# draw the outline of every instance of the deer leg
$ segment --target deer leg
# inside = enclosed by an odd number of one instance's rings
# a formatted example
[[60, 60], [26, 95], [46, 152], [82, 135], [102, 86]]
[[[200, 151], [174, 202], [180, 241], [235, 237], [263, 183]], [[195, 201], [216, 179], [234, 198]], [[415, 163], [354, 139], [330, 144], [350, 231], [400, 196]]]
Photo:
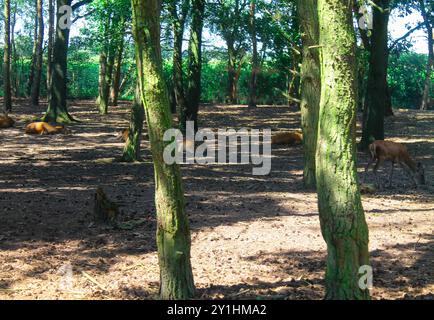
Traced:
[[362, 182], [365, 183], [368, 171], [374, 160], [374, 159], [375, 158], [371, 157], [366, 166], [365, 169], [364, 177]]
[[413, 173], [407, 165], [401, 163], [401, 166], [406, 173], [409, 178], [413, 181], [414, 187], [418, 188], [417, 187], [417, 183], [414, 177]]
[[378, 158], [373, 170], [374, 173], [377, 186], [380, 186], [380, 182], [378, 178], [377, 171], [379, 167], [383, 164], [383, 162], [385, 161], [380, 158]]
[[389, 178], [389, 188], [393, 187], [392, 186], [392, 183], [394, 168], [395, 163], [396, 162], [392, 161], [391, 166], [391, 172]]

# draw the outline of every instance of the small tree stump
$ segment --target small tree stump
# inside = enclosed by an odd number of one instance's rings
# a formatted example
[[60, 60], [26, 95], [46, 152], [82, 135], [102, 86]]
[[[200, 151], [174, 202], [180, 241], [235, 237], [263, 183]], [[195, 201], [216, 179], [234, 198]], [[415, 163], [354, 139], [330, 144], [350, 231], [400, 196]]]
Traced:
[[110, 224], [114, 224], [119, 214], [119, 206], [115, 203], [109, 200], [101, 187], [98, 187], [94, 198], [94, 219], [95, 223]]

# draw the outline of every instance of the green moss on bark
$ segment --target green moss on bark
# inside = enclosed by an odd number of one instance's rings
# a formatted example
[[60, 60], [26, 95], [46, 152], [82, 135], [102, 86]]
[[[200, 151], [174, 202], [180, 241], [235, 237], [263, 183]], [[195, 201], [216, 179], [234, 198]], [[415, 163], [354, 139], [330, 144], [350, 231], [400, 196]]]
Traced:
[[301, 108], [304, 152], [304, 183], [307, 188], [315, 188], [316, 184], [315, 173], [315, 160], [318, 125], [318, 117], [321, 87], [319, 53], [319, 31], [317, 5], [317, 0], [298, 0], [298, 10], [301, 27], [303, 50], [303, 59], [301, 69]]
[[141, 87], [137, 86], [135, 95], [135, 99], [131, 111], [131, 116], [129, 128], [129, 134], [123, 151], [123, 155], [120, 160], [122, 162], [136, 162], [141, 161], [140, 150], [141, 140], [144, 118], [144, 110], [140, 94], [140, 88]]
[[193, 298], [195, 290], [190, 259], [190, 235], [188, 219], [185, 210], [184, 195], [180, 170], [178, 164], [168, 165], [163, 161], [163, 152], [166, 144], [163, 140], [164, 132], [173, 127], [167, 91], [163, 77], [160, 41], [160, 0], [132, 0], [133, 12], [133, 30], [136, 46], [136, 59], [142, 100], [144, 104], [152, 155], [154, 164], [155, 183], [156, 191], [155, 198], [157, 214], [157, 241], [160, 271], [160, 295], [162, 299], [182, 299]]
[[318, 0], [318, 7], [320, 31], [321, 59], [321, 99], [320, 106], [316, 172], [319, 210], [322, 234], [327, 244], [326, 299], [369, 299], [369, 291], [359, 288], [359, 267], [365, 265], [369, 265], [368, 240], [368, 230], [362, 205], [356, 168], [355, 132], [356, 126], [356, 89], [355, 51], [356, 41], [352, 19], [352, 0]]

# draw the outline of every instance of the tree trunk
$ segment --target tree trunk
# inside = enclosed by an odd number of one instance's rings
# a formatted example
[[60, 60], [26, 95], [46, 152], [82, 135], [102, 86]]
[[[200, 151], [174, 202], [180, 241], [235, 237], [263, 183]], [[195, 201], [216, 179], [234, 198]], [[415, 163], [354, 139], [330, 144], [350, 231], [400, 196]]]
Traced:
[[426, 110], [430, 107], [431, 101], [430, 94], [432, 87], [432, 73], [434, 66], [434, 38], [432, 25], [429, 19], [428, 13], [425, 4], [424, 0], [419, 0], [420, 11], [421, 11], [427, 31], [428, 35], [428, 58], [425, 83], [421, 106], [420, 110]]
[[48, 5], [48, 14], [49, 18], [48, 25], [49, 23], [48, 34], [47, 57], [47, 100], [50, 101], [50, 91], [52, 75], [52, 64], [53, 56], [54, 30], [55, 12], [53, 0], [49, 0]]
[[318, 118], [321, 89], [319, 50], [318, 46], [319, 42], [319, 31], [317, 5], [317, 0], [298, 0], [298, 4], [299, 20], [301, 24], [302, 42], [302, 52], [303, 58], [301, 69], [301, 108], [304, 152], [304, 183], [307, 188], [315, 188], [316, 185], [315, 180], [315, 159], [317, 139], [318, 122]]
[[373, 7], [373, 27], [371, 39], [368, 78], [364, 110], [364, 116], [362, 138], [360, 145], [361, 149], [366, 149], [369, 144], [376, 140], [384, 140], [384, 122], [387, 99], [387, 78], [388, 56], [388, 24], [390, 11], [389, 4], [389, 0], [376, 0], [376, 4], [383, 9], [383, 13], [380, 9]]
[[99, 95], [97, 99], [98, 110], [101, 115], [106, 115], [108, 111], [111, 84], [112, 80], [114, 63], [115, 59], [115, 44], [114, 36], [110, 33], [111, 27], [113, 23], [110, 15], [107, 15], [107, 20], [104, 26], [105, 27], [104, 36], [104, 43], [102, 51], [100, 55], [100, 63], [99, 86]]
[[[394, 116], [391, 93], [389, 86], [386, 79], [386, 93], [385, 110], [385, 117], [387, 117]], [[388, 58], [387, 59], [388, 61]]]
[[[433, 84], [432, 83], [432, 74], [434, 66], [434, 57], [433, 48], [434, 44], [432, 40], [428, 42], [431, 48], [431, 51], [429, 55], [428, 60], [426, 74], [426, 78], [425, 82], [424, 89], [421, 106], [420, 110], [428, 110], [431, 104], [430, 92], [431, 92]], [[433, 35], [432, 36], [432, 30], [431, 32], [430, 39], [432, 39]]]
[[233, 43], [234, 42], [228, 41], [227, 45], [228, 47], [228, 99], [227, 103], [228, 102], [232, 104], [237, 104], [238, 102], [237, 86], [238, 86], [236, 67], [236, 55]]
[[192, 0], [192, 13], [189, 46], [189, 58], [187, 75], [188, 73], [187, 96], [187, 120], [194, 121], [195, 131], [198, 127], [198, 115], [201, 92], [201, 81], [202, 59], [202, 33], [204, 20], [205, 0]]
[[250, 30], [252, 42], [253, 49], [252, 56], [252, 66], [251, 77], [249, 87], [249, 102], [248, 104], [249, 108], [256, 108], [257, 98], [256, 96], [257, 92], [257, 81], [258, 67], [259, 69], [258, 62], [257, 37], [256, 32], [256, 20], [255, 16], [256, 12], [256, 0], [250, 0]]
[[190, 249], [191, 243], [188, 219], [185, 210], [184, 195], [180, 170], [177, 164], [169, 165], [164, 162], [163, 157], [164, 149], [167, 143], [163, 142], [163, 135], [166, 130], [173, 128], [169, 105], [168, 94], [163, 76], [160, 40], [160, 0], [132, 0], [133, 10], [133, 30], [136, 46], [136, 59], [142, 99], [144, 105], [154, 166], [156, 195], [155, 196], [157, 216], [157, 242], [160, 270], [160, 294], [162, 299], [188, 299], [194, 296], [194, 285], [190, 257]]
[[113, 84], [111, 88], [111, 100], [113, 105], [116, 106], [118, 105], [118, 101], [120, 90], [120, 84], [121, 76], [122, 64], [124, 49], [124, 40], [123, 37], [120, 41], [119, 47], [117, 53], [116, 59], [114, 67]]
[[36, 59], [34, 75], [34, 80], [32, 84], [32, 88], [31, 92], [32, 96], [32, 104], [36, 106], [39, 105], [40, 88], [42, 72], [43, 54], [43, 40], [44, 32], [43, 9], [43, 0], [37, 0], [37, 6], [38, 28], [38, 32], [36, 48]]
[[129, 127], [129, 134], [123, 151], [123, 155], [121, 159], [122, 162], [136, 162], [141, 160], [140, 151], [142, 132], [144, 120], [144, 108], [141, 100], [140, 91], [140, 87], [141, 86], [137, 85], [135, 96], [131, 111], [131, 115]]
[[5, 31], [4, 40], [4, 63], [3, 67], [4, 75], [4, 105], [3, 110], [5, 114], [12, 110], [11, 84], [11, 55], [10, 38], [11, 40], [10, 33], [10, 11], [11, 7], [10, 4], [10, 0], [4, 0], [4, 27]]
[[27, 85], [26, 95], [30, 97], [32, 92], [32, 88], [34, 80], [37, 60], [37, 56], [38, 36], [38, 25], [39, 21], [38, 16], [38, 0], [35, 0], [35, 4], [36, 12], [34, 24], [34, 32], [33, 43], [32, 56], [28, 80]]
[[[56, 31], [53, 52], [52, 71], [52, 79], [49, 92], [50, 99], [47, 110], [42, 121], [51, 122], [67, 123], [74, 120], [69, 114], [67, 108], [67, 64], [69, 40], [69, 35], [70, 31], [69, 28], [60, 28], [58, 23], [64, 14], [58, 12], [57, 15]], [[71, 5], [71, 0], [57, 0], [57, 9], [64, 5]]]
[[321, 53], [321, 93], [317, 150], [317, 161], [316, 172], [319, 210], [322, 234], [327, 244], [326, 299], [369, 299], [369, 293], [368, 289], [362, 290], [359, 286], [359, 267], [369, 264], [368, 239], [368, 231], [361, 200], [357, 174], [355, 141], [356, 127], [356, 110], [357, 106], [356, 95], [356, 39], [353, 26], [351, 7], [352, 0], [318, 0], [318, 6]]
[[107, 56], [105, 51], [104, 51], [100, 53], [99, 66], [99, 91], [98, 89], [99, 94], [97, 100], [97, 104], [99, 112], [101, 115], [107, 114], [108, 110], [108, 84], [106, 83], [107, 79], [108, 67]]
[[178, 113], [179, 127], [182, 132], [185, 133], [186, 128], [185, 124], [187, 120], [186, 116], [187, 110], [186, 112], [187, 107], [185, 97], [183, 81], [182, 58], [182, 52], [183, 38], [185, 26], [185, 16], [188, 12], [184, 10], [184, 6], [182, 5], [181, 13], [178, 13], [178, 1], [176, 0], [169, 1], [168, 7], [171, 18], [174, 39], [173, 56], [173, 70], [172, 77], [177, 113]]
[[15, 41], [15, 29], [17, 20], [16, 15], [17, 17], [18, 4], [16, 1], [15, 4], [12, 15], [11, 22], [11, 39], [10, 43], [11, 49], [11, 86], [12, 94], [17, 98], [21, 97], [20, 84], [20, 79], [18, 71], [18, 58]]
[[[288, 105], [290, 106], [294, 104], [294, 103], [298, 104], [300, 100], [300, 67], [302, 56], [297, 50], [290, 49], [291, 54], [290, 71], [290, 77], [291, 79], [289, 83], [288, 92]], [[298, 10], [298, 6], [295, 6], [291, 17], [292, 23], [292, 28], [295, 30], [300, 30], [300, 26]], [[290, 44], [291, 46], [294, 44]]]

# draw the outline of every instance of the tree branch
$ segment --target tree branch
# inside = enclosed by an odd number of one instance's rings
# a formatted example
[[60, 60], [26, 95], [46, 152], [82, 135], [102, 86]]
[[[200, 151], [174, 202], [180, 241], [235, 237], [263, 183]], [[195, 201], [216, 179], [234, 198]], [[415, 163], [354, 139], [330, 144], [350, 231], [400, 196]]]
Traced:
[[72, 23], [74, 23], [78, 20], [82, 18], [84, 18], [90, 15], [96, 11], [94, 10], [92, 10], [88, 12], [83, 15], [79, 16], [81, 15], [76, 16], [73, 20]]
[[92, 0], [82, 0], [76, 3], [71, 7], [73, 11], [74, 11], [82, 6], [90, 3], [94, 1]]
[[414, 32], [420, 29], [420, 28], [424, 26], [424, 23], [422, 22], [418, 24], [418, 25], [411, 29], [405, 34], [401, 37], [395, 40], [388, 49], [389, 52], [394, 49], [395, 46], [400, 42], [408, 37]]

